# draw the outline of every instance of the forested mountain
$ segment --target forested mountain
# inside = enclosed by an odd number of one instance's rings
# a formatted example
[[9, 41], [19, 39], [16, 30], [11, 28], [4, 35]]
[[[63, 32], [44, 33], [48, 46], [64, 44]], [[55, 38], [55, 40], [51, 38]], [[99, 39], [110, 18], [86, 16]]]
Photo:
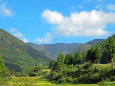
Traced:
[[84, 44], [83, 44], [75, 49], [74, 52], [81, 52], [81, 53], [90, 49], [91, 47], [91, 46], [95, 45], [104, 41], [104, 39], [95, 39], [93, 40], [88, 42]]
[[46, 61], [49, 61], [49, 59], [42, 53], [34, 49], [26, 44], [22, 41], [13, 36], [7, 32], [1, 29], [0, 30], [0, 56], [1, 54], [3, 58], [6, 66], [10, 68], [8, 69], [15, 69], [15, 71], [21, 71], [22, 68], [27, 68], [27, 67], [36, 65], [45, 64]]
[[65, 55], [69, 53], [70, 53], [79, 46], [83, 44], [81, 43], [71, 43], [69, 44], [63, 43], [49, 44], [43, 44], [39, 45], [31, 43], [29, 43], [27, 44], [33, 47], [33, 48], [40, 51], [50, 58], [51, 60], [52, 58], [56, 59], [59, 53], [60, 52], [64, 54]]

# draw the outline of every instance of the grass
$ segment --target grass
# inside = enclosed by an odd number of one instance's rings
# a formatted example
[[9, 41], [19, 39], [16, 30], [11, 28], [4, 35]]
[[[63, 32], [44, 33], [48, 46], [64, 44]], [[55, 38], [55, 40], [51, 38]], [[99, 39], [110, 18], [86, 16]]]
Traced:
[[[40, 77], [14, 77], [6, 82], [6, 84], [7, 86], [99, 86], [96, 84], [62, 84], [58, 85], [54, 83], [52, 83], [48, 81], [44, 78], [39, 76]], [[5, 83], [1, 83], [0, 85], [3, 84], [5, 84]]]

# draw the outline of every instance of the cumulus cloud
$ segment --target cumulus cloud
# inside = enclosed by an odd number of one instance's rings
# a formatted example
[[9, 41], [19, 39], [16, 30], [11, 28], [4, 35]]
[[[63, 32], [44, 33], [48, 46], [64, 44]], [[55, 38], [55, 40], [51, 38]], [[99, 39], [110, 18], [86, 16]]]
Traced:
[[18, 32], [13, 35], [19, 38], [23, 38], [24, 37], [22, 33]]
[[47, 32], [45, 38], [38, 38], [34, 41], [41, 43], [49, 43], [52, 39], [52, 34], [48, 32], [48, 34]]
[[24, 41], [22, 42], [28, 43], [28, 40], [25, 38], [21, 40]]
[[110, 4], [107, 6], [108, 10], [113, 11], [115, 11], [115, 3], [114, 5]]
[[13, 14], [11, 10], [6, 7], [7, 3], [8, 2], [6, 2], [2, 3], [2, 5], [0, 7], [0, 14], [6, 16], [13, 16]]
[[60, 13], [55, 11], [45, 10], [42, 14], [42, 18], [43, 18], [49, 23], [55, 25], [55, 28], [52, 30], [54, 30], [56, 34], [63, 35], [67, 37], [74, 36], [97, 36], [108, 35], [108, 33], [110, 33], [105, 30], [106, 26], [110, 23], [115, 23], [115, 13], [111, 12], [107, 13], [106, 12], [93, 10], [89, 12], [85, 11], [83, 11], [79, 13], [76, 12], [72, 13], [71, 13], [70, 17], [66, 17], [64, 16]]

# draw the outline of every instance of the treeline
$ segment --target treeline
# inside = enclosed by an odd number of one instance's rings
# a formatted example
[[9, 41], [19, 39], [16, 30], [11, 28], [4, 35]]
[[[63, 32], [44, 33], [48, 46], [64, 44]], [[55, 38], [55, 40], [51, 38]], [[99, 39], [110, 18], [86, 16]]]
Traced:
[[[96, 83], [107, 79], [111, 80], [115, 80], [115, 76], [114, 78], [115, 72], [114, 66], [115, 52], [115, 35], [111, 36], [113, 37], [110, 37], [106, 40], [100, 44], [95, 45], [97, 46], [92, 46], [91, 49], [86, 52], [81, 53], [79, 52], [72, 54], [68, 54], [65, 56], [61, 53], [59, 53], [59, 55], [57, 59], [57, 61], [53, 60], [50, 61], [49, 69], [50, 67], [51, 69], [51, 74], [49, 79], [54, 82], [55, 81], [57, 83], [71, 82], [72, 83]], [[105, 63], [110, 63], [111, 63], [111, 66], [109, 66]], [[106, 64], [104, 65], [99, 63], [104, 63]]]

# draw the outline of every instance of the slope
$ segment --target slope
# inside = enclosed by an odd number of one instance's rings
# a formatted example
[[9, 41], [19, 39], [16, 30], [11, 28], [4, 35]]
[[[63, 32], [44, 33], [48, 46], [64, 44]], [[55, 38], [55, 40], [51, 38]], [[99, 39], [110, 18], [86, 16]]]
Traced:
[[26, 68], [30, 66], [42, 64], [45, 64], [46, 61], [48, 61], [48, 59], [45, 55], [29, 46], [22, 41], [18, 39], [2, 29], [0, 29], [0, 54], [2, 55], [5, 62], [5, 65], [9, 67], [9, 69], [14, 69], [16, 71], [20, 71], [24, 68]]
[[88, 42], [76, 48], [73, 52], [81, 52], [81, 53], [90, 49], [91, 47], [92, 46], [93, 46], [104, 41], [104, 39], [95, 39], [93, 40]]
[[31, 43], [27, 44], [31, 46], [35, 49], [38, 50], [40, 50], [41, 51], [51, 59], [54, 58], [52, 59], [56, 59], [59, 53], [60, 52], [64, 54], [65, 55], [72, 52], [75, 48], [83, 44], [79, 43], [71, 43], [69, 44], [63, 43], [49, 44], [43, 44], [39, 45]]

